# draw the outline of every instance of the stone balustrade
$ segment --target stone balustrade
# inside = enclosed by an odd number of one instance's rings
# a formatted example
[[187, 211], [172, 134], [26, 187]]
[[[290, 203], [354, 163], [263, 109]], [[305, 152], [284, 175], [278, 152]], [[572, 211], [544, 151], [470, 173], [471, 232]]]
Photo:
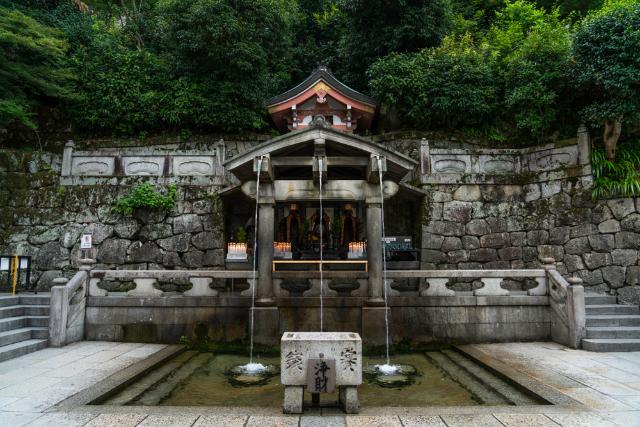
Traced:
[[223, 142], [218, 143], [215, 150], [210, 151], [196, 150], [163, 149], [139, 147], [118, 149], [102, 149], [98, 151], [76, 151], [74, 141], [69, 141], [65, 146], [62, 163], [60, 185], [83, 185], [112, 184], [119, 183], [123, 179], [129, 179], [133, 180], [142, 177], [164, 183], [181, 183], [193, 185], [222, 185], [225, 178], [225, 172], [223, 166], [225, 151]]
[[95, 270], [91, 272], [89, 283], [89, 296], [108, 296], [113, 293], [99, 286], [103, 280], [109, 280], [133, 283], [134, 288], [126, 292], [126, 296], [137, 297], [161, 297], [166, 293], [157, 287], [159, 281], [188, 280], [192, 287], [181, 294], [187, 296], [200, 297], [209, 296], [214, 297], [219, 295], [219, 291], [211, 288], [210, 285], [214, 279], [244, 279], [250, 287], [240, 292], [240, 296], [251, 296], [253, 287], [259, 276], [251, 271], [219, 270]]
[[[503, 296], [516, 295], [542, 296], [547, 294], [548, 282], [547, 271], [543, 269], [515, 269], [511, 270], [393, 270], [386, 273], [388, 289], [393, 297], [403, 292], [394, 290], [392, 285], [395, 280], [402, 279], [421, 279], [417, 295], [424, 296], [454, 296], [458, 295], [489, 296]], [[503, 288], [500, 284], [506, 279], [513, 279], [517, 280], [530, 279], [537, 281], [536, 286], [526, 291], [513, 291]], [[447, 287], [448, 283], [458, 279], [466, 280], [475, 279], [482, 283], [482, 287], [469, 291], [456, 291]]]
[[572, 140], [521, 149], [473, 148], [432, 148], [426, 139], [421, 142], [420, 150], [421, 180], [423, 184], [454, 184], [459, 183], [462, 177], [468, 177], [464, 182], [483, 183], [495, 183], [500, 181], [500, 176], [512, 176], [524, 174], [531, 177], [534, 175], [543, 180], [564, 178], [571, 175], [576, 176], [576, 171], [567, 174], [566, 169], [582, 169], [577, 175], [588, 175], [590, 171], [589, 155], [590, 151], [589, 139], [586, 128], [582, 125], [578, 131], [576, 142]]
[[[448, 297], [465, 296], [479, 297], [508, 296], [551, 296], [557, 302], [567, 298], [562, 284], [567, 283], [556, 270], [552, 259], [543, 259], [543, 268], [536, 269], [488, 270], [391, 270], [386, 273], [388, 296]], [[221, 270], [95, 270], [90, 272], [89, 287], [89, 296], [107, 296], [114, 293], [99, 286], [102, 280], [126, 282], [135, 287], [125, 292], [128, 297], [161, 297], [167, 293], [157, 287], [159, 282], [178, 280], [190, 282], [191, 288], [182, 292], [182, 296], [218, 296], [221, 292], [210, 287], [211, 283], [217, 279], [239, 279], [248, 283], [249, 287], [241, 292], [241, 296], [251, 296], [254, 280], [259, 278], [251, 271]], [[318, 297], [320, 293], [320, 271], [279, 271], [273, 273], [273, 294], [277, 297]], [[323, 295], [327, 297], [347, 296], [358, 297], [368, 297], [368, 273], [363, 271], [326, 271], [322, 273]], [[507, 280], [522, 282], [526, 279], [530, 282], [527, 290], [513, 290], [503, 287], [503, 283]], [[394, 288], [394, 282], [408, 279], [416, 280], [419, 284], [412, 290]], [[472, 289], [463, 291], [451, 289], [450, 284], [459, 281], [473, 284]], [[552, 285], [554, 292], [549, 292]]]

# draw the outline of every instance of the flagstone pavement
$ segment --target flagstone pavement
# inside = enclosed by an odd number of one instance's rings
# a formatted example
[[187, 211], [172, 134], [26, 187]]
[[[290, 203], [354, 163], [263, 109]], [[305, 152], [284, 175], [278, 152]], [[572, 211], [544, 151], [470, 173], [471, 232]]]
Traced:
[[621, 426], [625, 427], [640, 426], [640, 352], [622, 353], [594, 353], [571, 349], [549, 342], [527, 343], [483, 344], [467, 346], [475, 351], [499, 360], [525, 376], [538, 380], [581, 403], [570, 406], [495, 406], [407, 408], [395, 407], [362, 408], [361, 414], [345, 416], [335, 409], [323, 409], [300, 416], [288, 416], [281, 414], [278, 408], [237, 408], [101, 406], [93, 405], [71, 406], [56, 406], [61, 402], [94, 384], [165, 349], [166, 345], [108, 342], [80, 342], [61, 348], [49, 348], [0, 363], [0, 426], [170, 426], [306, 426], [450, 426]]

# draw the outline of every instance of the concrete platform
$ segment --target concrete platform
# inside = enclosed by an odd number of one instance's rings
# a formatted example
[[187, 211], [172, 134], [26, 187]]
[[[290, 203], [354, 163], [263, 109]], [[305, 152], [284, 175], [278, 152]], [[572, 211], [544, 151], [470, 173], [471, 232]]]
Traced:
[[530, 378], [578, 403], [570, 404], [534, 406], [491, 406], [414, 408], [392, 407], [364, 407], [359, 415], [344, 415], [337, 409], [319, 409], [301, 415], [284, 416], [279, 408], [117, 406], [73, 405], [73, 397], [80, 396], [94, 383], [108, 379], [116, 380], [168, 349], [166, 345], [105, 342], [80, 342], [63, 348], [42, 350], [0, 364], [0, 425], [15, 426], [139, 426], [439, 426], [622, 426], [627, 427], [640, 426], [640, 352], [620, 353], [594, 353], [571, 349], [549, 342], [527, 343], [483, 344], [464, 346], [467, 351], [477, 353], [486, 361], [498, 361], [512, 368], [522, 380]]

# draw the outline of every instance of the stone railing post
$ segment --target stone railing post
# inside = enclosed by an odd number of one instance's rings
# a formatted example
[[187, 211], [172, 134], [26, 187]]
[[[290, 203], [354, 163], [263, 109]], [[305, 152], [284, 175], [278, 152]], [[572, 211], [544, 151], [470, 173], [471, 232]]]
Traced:
[[66, 343], [66, 331], [69, 306], [69, 289], [65, 286], [69, 279], [62, 277], [53, 279], [54, 285], [51, 289], [49, 323], [49, 345], [53, 347], [63, 347]]
[[69, 140], [65, 145], [63, 152], [63, 157], [61, 171], [61, 176], [66, 177], [71, 176], [72, 170], [72, 162], [73, 152], [75, 145], [73, 141]]
[[577, 131], [578, 165], [589, 165], [591, 161], [591, 145], [590, 136], [586, 125], [581, 124]]
[[567, 280], [569, 284], [567, 291], [567, 306], [569, 325], [569, 334], [570, 346], [573, 348], [579, 348], [582, 340], [586, 335], [586, 312], [583, 282], [579, 277], [572, 277]]

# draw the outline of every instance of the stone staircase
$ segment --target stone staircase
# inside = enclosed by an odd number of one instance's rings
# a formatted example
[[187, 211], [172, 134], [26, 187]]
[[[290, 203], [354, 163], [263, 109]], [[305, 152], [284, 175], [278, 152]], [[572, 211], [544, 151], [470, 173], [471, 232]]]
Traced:
[[483, 404], [490, 405], [536, 405], [541, 403], [540, 399], [529, 394], [512, 384], [499, 377], [480, 364], [459, 352], [452, 350], [426, 352], [427, 358], [442, 371], [455, 381], [471, 392], [473, 396]]
[[0, 293], [0, 362], [30, 353], [47, 347], [50, 303], [50, 296], [46, 294], [21, 294], [14, 296]]
[[582, 348], [589, 351], [606, 352], [640, 351], [640, 310], [638, 306], [617, 304], [617, 300], [615, 296], [595, 294], [585, 294], [586, 316], [586, 337], [582, 341]]

